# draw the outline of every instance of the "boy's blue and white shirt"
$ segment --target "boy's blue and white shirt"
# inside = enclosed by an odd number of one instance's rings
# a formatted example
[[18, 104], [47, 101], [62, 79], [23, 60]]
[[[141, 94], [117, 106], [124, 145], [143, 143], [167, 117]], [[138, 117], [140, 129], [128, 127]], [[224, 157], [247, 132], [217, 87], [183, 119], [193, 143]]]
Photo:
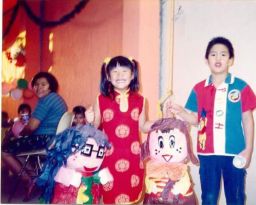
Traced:
[[186, 109], [198, 113], [198, 119], [199, 125], [197, 147], [198, 154], [209, 155], [235, 155], [241, 152], [245, 147], [245, 139], [242, 122], [242, 113], [249, 110], [253, 110], [256, 106], [256, 97], [249, 85], [244, 81], [236, 77], [229, 73], [223, 83], [216, 88], [212, 82], [212, 75], [207, 79], [196, 84], [192, 90], [185, 106]]

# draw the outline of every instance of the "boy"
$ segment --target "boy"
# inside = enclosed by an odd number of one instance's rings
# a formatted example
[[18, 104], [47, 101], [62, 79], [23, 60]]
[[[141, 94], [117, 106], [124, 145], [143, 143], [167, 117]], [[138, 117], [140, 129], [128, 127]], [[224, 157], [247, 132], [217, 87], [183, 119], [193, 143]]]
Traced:
[[[234, 59], [234, 52], [232, 44], [228, 39], [221, 37], [216, 37], [209, 42], [206, 50], [205, 57], [207, 63], [210, 69], [211, 73], [209, 78], [196, 84], [191, 92], [186, 104], [184, 107], [192, 112], [190, 113], [180, 106], [175, 104], [171, 105], [170, 111], [178, 115], [186, 121], [194, 125], [198, 125], [197, 151], [200, 162], [200, 175], [202, 194], [202, 204], [217, 204], [220, 188], [221, 177], [223, 177], [224, 187], [227, 204], [237, 204], [242, 205], [245, 201], [245, 192], [244, 188], [246, 171], [244, 170], [249, 167], [253, 150], [254, 124], [253, 115], [253, 111], [256, 106], [256, 97], [249, 85], [245, 82], [229, 73], [229, 67], [232, 66]], [[244, 167], [239, 169], [233, 165], [233, 158], [238, 155], [243, 157], [245, 161]]]

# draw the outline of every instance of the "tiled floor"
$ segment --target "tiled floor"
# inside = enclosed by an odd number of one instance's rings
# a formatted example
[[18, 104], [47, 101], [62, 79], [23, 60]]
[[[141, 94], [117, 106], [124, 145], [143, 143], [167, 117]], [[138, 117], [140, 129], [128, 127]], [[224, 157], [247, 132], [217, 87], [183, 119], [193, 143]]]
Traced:
[[[23, 200], [25, 196], [25, 190], [23, 185], [21, 184], [23, 183], [18, 183], [14, 176], [10, 176], [7, 171], [3, 168], [1, 170], [1, 204], [39, 204], [39, 200], [38, 199], [40, 195], [40, 191], [38, 190], [33, 191], [31, 199], [27, 202], [24, 202]], [[10, 193], [12, 193], [15, 187], [16, 185], [17, 190], [13, 196], [12, 197], [11, 201], [8, 202], [8, 199], [10, 195]]]

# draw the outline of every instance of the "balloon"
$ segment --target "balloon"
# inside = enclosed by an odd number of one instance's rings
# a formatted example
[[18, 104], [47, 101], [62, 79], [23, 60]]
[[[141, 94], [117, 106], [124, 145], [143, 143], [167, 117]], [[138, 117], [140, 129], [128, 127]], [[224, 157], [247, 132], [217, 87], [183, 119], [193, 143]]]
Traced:
[[2, 85], [2, 95], [4, 96], [8, 96], [10, 91], [12, 87], [12, 84], [10, 84], [3, 82]]
[[28, 81], [24, 79], [18, 79], [17, 83], [17, 87], [21, 89], [26, 89], [28, 86]]
[[18, 100], [22, 97], [23, 91], [21, 89], [17, 88], [13, 89], [10, 91], [11, 96], [14, 100]]
[[34, 94], [33, 90], [29, 89], [29, 88], [25, 89], [23, 91], [23, 98], [25, 99], [29, 99], [33, 98]]
[[20, 132], [22, 131], [25, 126], [25, 124], [21, 123], [23, 122], [17, 121], [13, 124], [12, 131], [15, 137], [19, 137]]

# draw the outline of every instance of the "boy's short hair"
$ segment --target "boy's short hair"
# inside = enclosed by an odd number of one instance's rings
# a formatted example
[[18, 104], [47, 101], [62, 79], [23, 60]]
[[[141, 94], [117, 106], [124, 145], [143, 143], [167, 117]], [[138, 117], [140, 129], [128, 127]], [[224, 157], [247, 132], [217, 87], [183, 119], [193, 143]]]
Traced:
[[29, 111], [29, 114], [31, 114], [31, 106], [30, 105], [26, 103], [23, 103], [19, 105], [18, 109], [18, 113], [19, 113], [23, 110], [25, 109]]
[[80, 106], [75, 106], [73, 109], [73, 113], [76, 114], [81, 114], [85, 115], [86, 108], [84, 106], [78, 105]]
[[226, 38], [222, 37], [216, 37], [212, 39], [208, 44], [205, 55], [205, 59], [208, 59], [209, 54], [211, 49], [214, 45], [219, 44], [225, 45], [228, 49], [229, 53], [229, 58], [231, 58], [229, 59], [234, 58], [234, 51], [232, 43]]

